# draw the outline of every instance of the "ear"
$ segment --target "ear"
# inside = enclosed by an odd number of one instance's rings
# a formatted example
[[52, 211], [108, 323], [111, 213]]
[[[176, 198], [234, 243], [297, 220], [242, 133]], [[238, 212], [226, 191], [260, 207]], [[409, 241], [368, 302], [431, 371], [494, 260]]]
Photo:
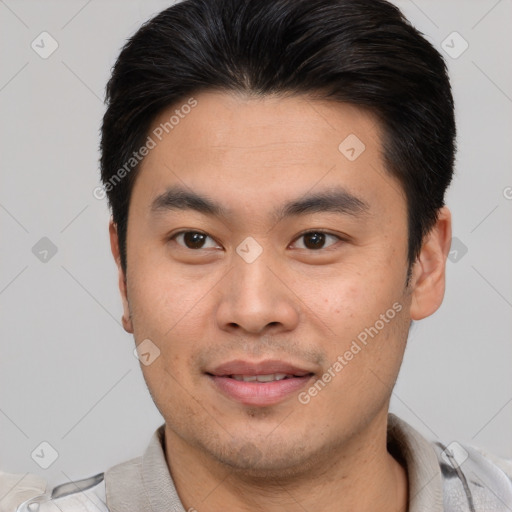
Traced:
[[438, 220], [430, 232], [426, 235], [419, 255], [413, 266], [411, 283], [412, 299], [410, 311], [412, 320], [420, 320], [433, 314], [440, 306], [444, 297], [446, 274], [446, 261], [450, 250], [452, 227], [450, 210], [446, 207], [442, 207], [439, 211]]
[[109, 225], [110, 242], [112, 254], [118, 268], [118, 281], [123, 307], [122, 323], [125, 330], [129, 333], [134, 333], [133, 328], [127, 295], [126, 277], [122, 268], [119, 247], [119, 240], [116, 225], [111, 218]]

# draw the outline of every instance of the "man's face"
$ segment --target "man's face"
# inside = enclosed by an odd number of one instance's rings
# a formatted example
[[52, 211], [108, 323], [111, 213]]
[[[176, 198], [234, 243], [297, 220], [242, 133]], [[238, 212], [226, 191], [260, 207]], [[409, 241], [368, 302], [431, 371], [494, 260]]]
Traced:
[[[301, 97], [250, 99], [232, 94], [208, 92], [195, 95], [196, 102], [160, 140], [151, 132], [174, 115], [180, 104], [160, 114], [149, 134], [157, 144], [146, 156], [132, 192], [127, 233], [127, 298], [125, 302], [128, 330], [133, 330], [136, 343], [145, 342], [154, 361], [142, 368], [149, 390], [166, 423], [166, 435], [236, 468], [282, 472], [316, 461], [370, 429], [387, 414], [389, 398], [401, 363], [411, 317], [412, 288], [407, 287], [407, 204], [400, 184], [385, 169], [381, 152], [381, 136], [374, 118], [353, 106]], [[223, 209], [220, 215], [194, 208], [195, 203], [161, 195], [178, 191], [203, 197]]]

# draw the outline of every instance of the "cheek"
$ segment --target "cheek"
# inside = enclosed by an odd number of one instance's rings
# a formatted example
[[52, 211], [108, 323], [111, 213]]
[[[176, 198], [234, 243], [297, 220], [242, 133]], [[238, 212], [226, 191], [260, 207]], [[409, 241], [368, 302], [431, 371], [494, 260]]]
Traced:
[[213, 291], [214, 284], [211, 274], [193, 282], [187, 278], [176, 268], [165, 268], [154, 266], [137, 267], [133, 265], [133, 278], [128, 280], [128, 294], [131, 306], [135, 340], [137, 344], [148, 338], [158, 347], [160, 354], [154, 365], [141, 368], [145, 373], [145, 378], [151, 382], [151, 386], [161, 388], [164, 381], [169, 388], [179, 386], [166, 372], [174, 376], [180, 375], [180, 382], [188, 378], [189, 358], [199, 350], [207, 334], [211, 329], [208, 324], [212, 320], [208, 310], [211, 306], [211, 296], [208, 291]]
[[134, 329], [143, 329], [151, 332], [155, 337], [165, 337], [177, 329], [184, 320], [189, 323], [189, 316], [197, 316], [201, 301], [209, 284], [209, 279], [195, 281], [185, 278], [179, 268], [172, 268], [168, 265], [141, 264], [133, 266], [132, 277], [128, 279], [128, 296], [133, 315]]
[[364, 301], [364, 291], [353, 283], [340, 282], [338, 285], [329, 284], [317, 292], [319, 294], [318, 298], [312, 297], [311, 299], [317, 306], [318, 310], [326, 319], [330, 319], [335, 324], [342, 322], [353, 321], [358, 317], [357, 313], [360, 309], [359, 304]]
[[371, 321], [375, 321], [380, 313], [384, 313], [397, 299], [396, 288], [388, 277], [382, 274], [369, 275], [369, 273], [355, 273], [340, 278], [336, 280], [332, 279], [321, 281], [304, 282], [301, 288], [302, 292], [297, 293], [304, 301], [310, 311], [324, 321], [336, 334], [343, 335], [353, 327], [361, 327]]
[[369, 380], [375, 380], [377, 373], [388, 386], [393, 382], [403, 354], [403, 340], [407, 330], [404, 320], [407, 310], [403, 294], [399, 292], [390, 275], [374, 275], [370, 281], [369, 276], [353, 278], [344, 282], [322, 286], [315, 290], [310, 287], [310, 310], [315, 312], [311, 319], [326, 333], [323, 342], [326, 352], [328, 365], [334, 364], [339, 356], [344, 356], [343, 368], [332, 389], [343, 388], [347, 382], [361, 391]]

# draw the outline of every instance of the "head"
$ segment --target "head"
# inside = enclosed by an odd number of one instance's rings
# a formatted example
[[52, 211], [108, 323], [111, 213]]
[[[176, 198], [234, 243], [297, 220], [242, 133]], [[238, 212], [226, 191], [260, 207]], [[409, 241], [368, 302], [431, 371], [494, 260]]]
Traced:
[[[444, 194], [453, 174], [455, 127], [452, 95], [443, 58], [392, 5], [381, 0], [187, 0], [165, 10], [143, 26], [122, 49], [107, 87], [107, 108], [102, 127], [101, 172], [112, 213], [110, 235], [124, 308], [123, 324], [137, 344], [144, 343], [159, 357], [141, 367], [153, 399], [166, 421], [167, 432], [212, 458], [247, 471], [291, 471], [321, 458], [335, 446], [346, 446], [385, 420], [391, 391], [399, 371], [411, 321], [429, 316], [440, 306], [444, 292], [444, 267], [451, 237], [449, 212], [444, 205]], [[278, 373], [289, 364], [289, 390], [263, 401], [237, 389], [229, 372]], [[232, 361], [246, 361], [245, 371]]]

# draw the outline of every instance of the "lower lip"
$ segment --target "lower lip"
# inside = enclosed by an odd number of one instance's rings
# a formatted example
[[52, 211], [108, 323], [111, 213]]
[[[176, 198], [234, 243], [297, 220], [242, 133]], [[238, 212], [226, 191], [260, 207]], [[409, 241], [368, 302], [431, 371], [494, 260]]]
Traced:
[[236, 380], [230, 377], [218, 376], [208, 376], [217, 388], [225, 395], [245, 405], [258, 406], [265, 406], [275, 404], [283, 400], [292, 394], [296, 393], [310, 381], [312, 375], [308, 375], [303, 377], [295, 377], [277, 381], [265, 382], [248, 382]]

